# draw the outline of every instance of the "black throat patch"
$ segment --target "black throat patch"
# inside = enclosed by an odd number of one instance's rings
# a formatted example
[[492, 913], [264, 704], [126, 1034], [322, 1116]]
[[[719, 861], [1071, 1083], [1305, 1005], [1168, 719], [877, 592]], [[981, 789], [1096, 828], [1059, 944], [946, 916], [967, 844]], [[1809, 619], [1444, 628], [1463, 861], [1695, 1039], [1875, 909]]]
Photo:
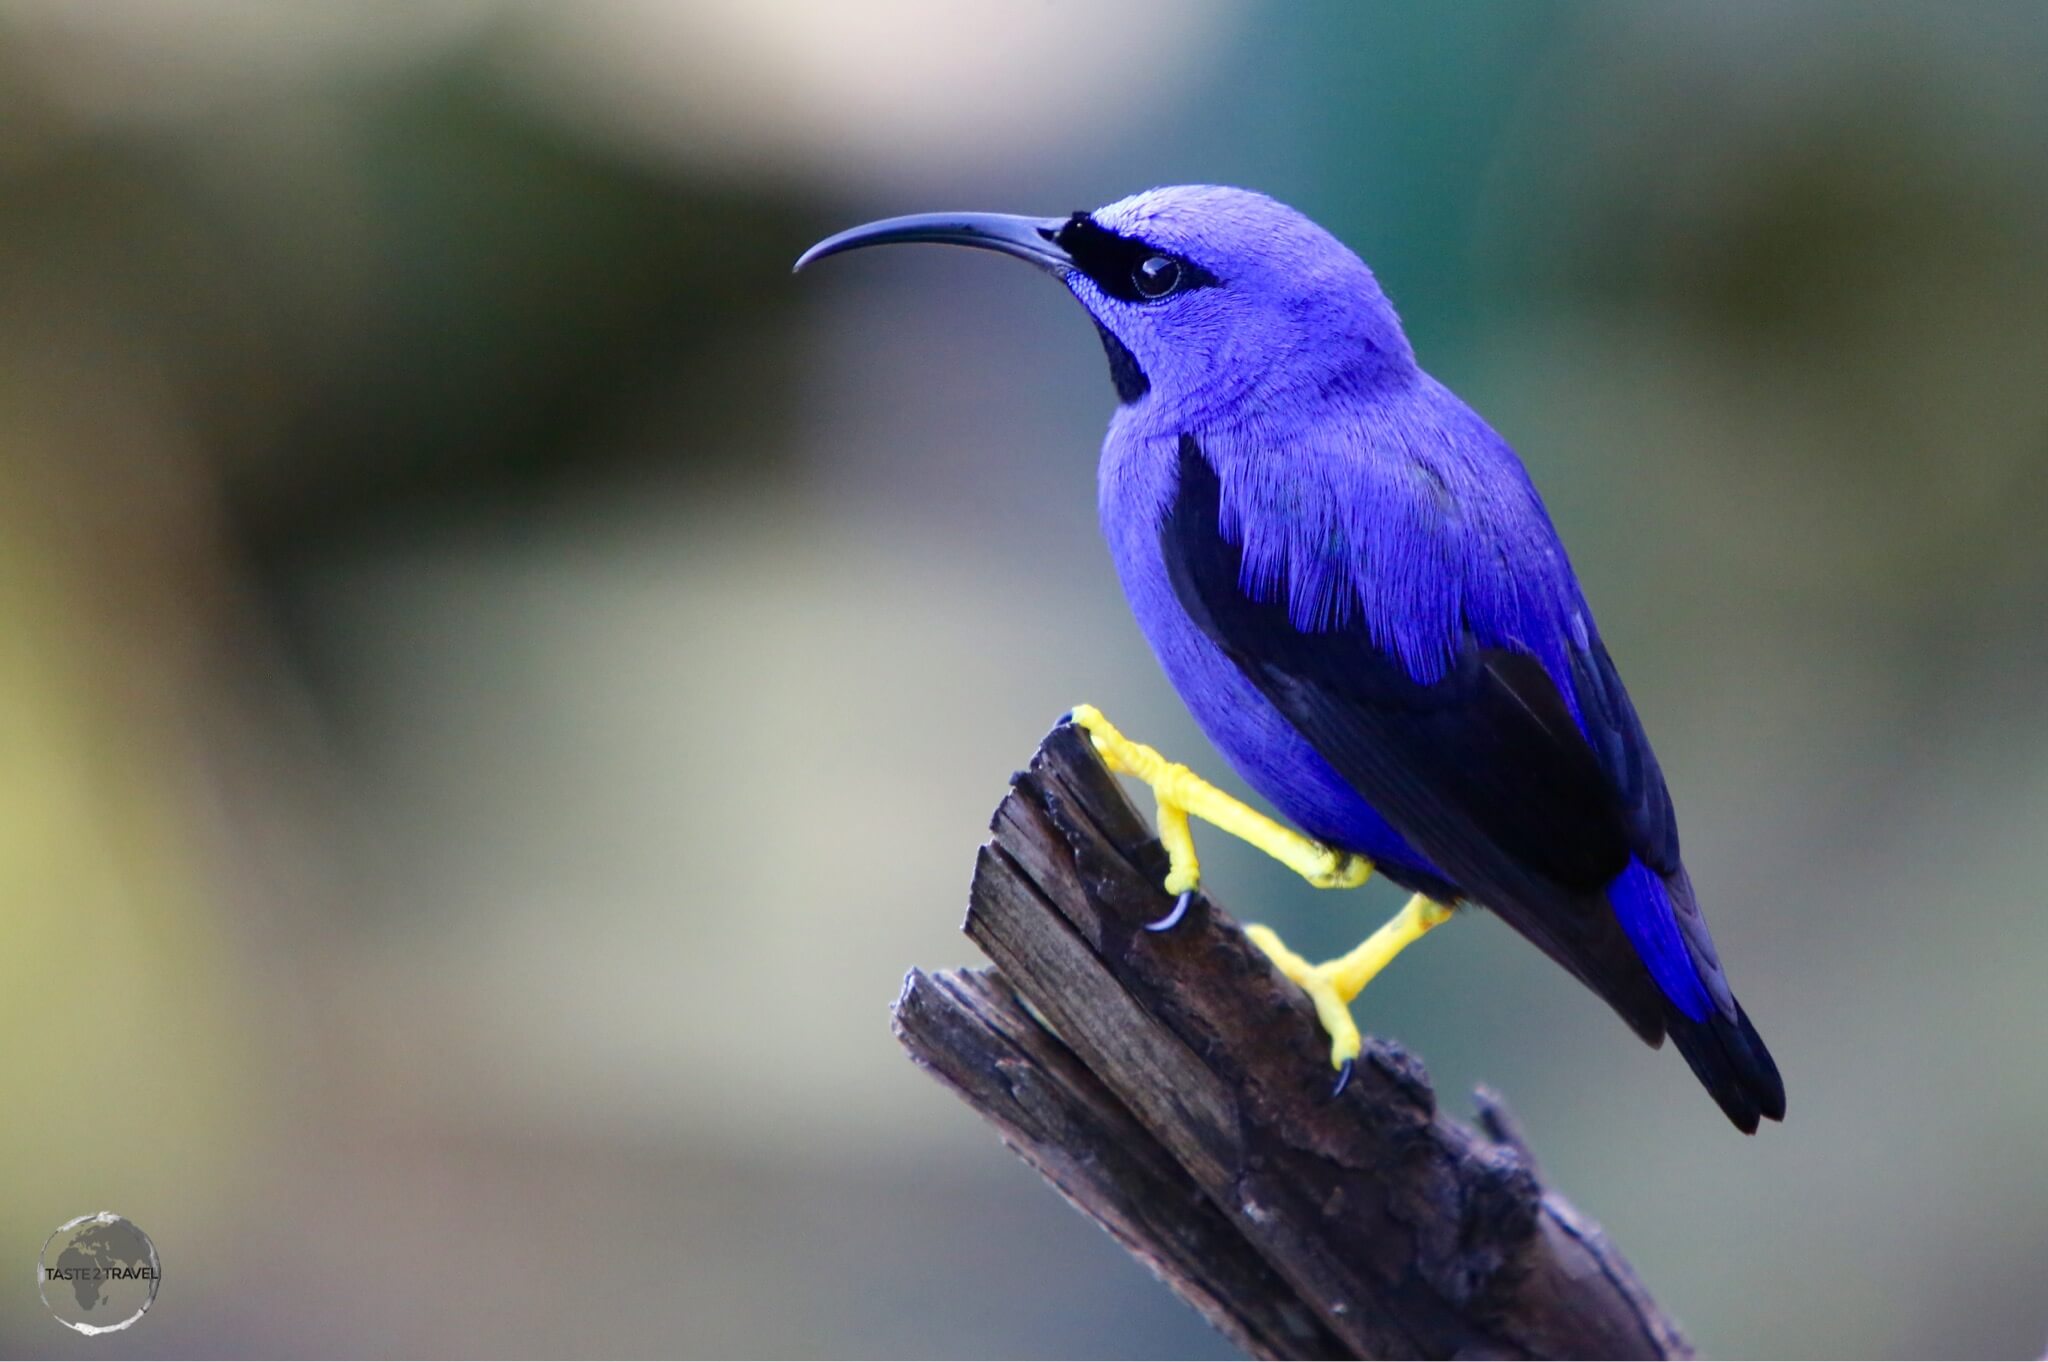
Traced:
[[1120, 403], [1128, 406], [1149, 392], [1150, 381], [1139, 365], [1135, 357], [1110, 330], [1097, 320], [1095, 324], [1108, 360], [1110, 372]]

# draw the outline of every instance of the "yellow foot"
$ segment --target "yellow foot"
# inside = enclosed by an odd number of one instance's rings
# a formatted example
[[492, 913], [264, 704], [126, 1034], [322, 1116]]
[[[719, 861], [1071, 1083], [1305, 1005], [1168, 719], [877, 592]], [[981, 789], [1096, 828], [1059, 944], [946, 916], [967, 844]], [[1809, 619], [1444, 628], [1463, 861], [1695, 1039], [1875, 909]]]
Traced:
[[1321, 964], [1312, 964], [1288, 948], [1269, 927], [1248, 924], [1246, 934], [1275, 964], [1286, 977], [1301, 987], [1314, 1003], [1325, 1032], [1331, 1037], [1331, 1065], [1343, 1072], [1360, 1051], [1360, 1034], [1350, 1012], [1350, 1004], [1369, 982], [1406, 947], [1451, 918], [1453, 910], [1417, 893], [1400, 912], [1351, 952]]
[[1170, 871], [1163, 885], [1168, 893], [1182, 895], [1199, 886], [1199, 866], [1188, 821], [1191, 814], [1247, 842], [1285, 864], [1318, 888], [1349, 888], [1365, 883], [1373, 868], [1365, 857], [1336, 850], [1283, 826], [1199, 778], [1184, 765], [1168, 762], [1154, 748], [1127, 740], [1093, 705], [1081, 704], [1072, 709], [1068, 720], [1087, 731], [1095, 748], [1112, 771], [1133, 776], [1151, 786], [1156, 800], [1159, 836], [1170, 857]]

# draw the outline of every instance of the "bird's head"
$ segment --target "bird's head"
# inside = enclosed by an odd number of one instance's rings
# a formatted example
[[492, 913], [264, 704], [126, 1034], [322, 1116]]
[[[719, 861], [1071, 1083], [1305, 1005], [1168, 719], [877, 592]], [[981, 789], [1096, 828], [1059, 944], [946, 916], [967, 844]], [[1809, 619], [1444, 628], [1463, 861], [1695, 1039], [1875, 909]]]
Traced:
[[1049, 219], [974, 213], [923, 214], [875, 222], [831, 237], [806, 252], [796, 267], [845, 250], [894, 242], [940, 242], [992, 250], [1030, 261], [1061, 278], [1098, 324], [1121, 401], [1170, 423], [1201, 419], [1255, 396], [1330, 389], [1413, 373], [1413, 356], [1394, 312], [1364, 262], [1332, 235], [1292, 209], [1253, 191], [1217, 186], [1176, 186], [1146, 191], [1090, 212]]

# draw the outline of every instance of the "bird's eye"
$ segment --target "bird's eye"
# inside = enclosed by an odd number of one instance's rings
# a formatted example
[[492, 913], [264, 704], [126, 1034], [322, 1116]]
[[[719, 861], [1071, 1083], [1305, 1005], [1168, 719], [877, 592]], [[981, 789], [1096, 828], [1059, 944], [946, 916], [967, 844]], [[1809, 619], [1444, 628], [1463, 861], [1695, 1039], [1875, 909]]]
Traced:
[[1155, 255], [1147, 258], [1133, 270], [1132, 283], [1137, 292], [1146, 299], [1160, 299], [1173, 292], [1181, 282], [1182, 268], [1178, 261], [1164, 255]]

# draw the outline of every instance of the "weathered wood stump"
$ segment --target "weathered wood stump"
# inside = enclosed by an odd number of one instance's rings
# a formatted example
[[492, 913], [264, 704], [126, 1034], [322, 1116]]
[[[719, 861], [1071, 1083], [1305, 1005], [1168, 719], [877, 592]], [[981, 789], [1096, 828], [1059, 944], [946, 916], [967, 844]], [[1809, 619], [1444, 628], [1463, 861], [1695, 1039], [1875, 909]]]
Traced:
[[1308, 1002], [1205, 896], [1169, 934], [1142, 930], [1168, 911], [1165, 853], [1079, 730], [1056, 728], [998, 809], [973, 879], [966, 930], [996, 968], [909, 974], [895, 1011], [895, 1030], [910, 1054], [991, 1121], [1011, 1148], [1247, 1353], [1273, 1357], [1684, 1357], [1690, 1348], [1596, 1226], [1540, 1183], [1533, 1159], [1497, 1098], [1479, 1094], [1479, 1131], [1443, 1116], [1421, 1063], [1395, 1044], [1368, 1037], [1351, 1083], [1333, 1099], [1325, 1039]]

